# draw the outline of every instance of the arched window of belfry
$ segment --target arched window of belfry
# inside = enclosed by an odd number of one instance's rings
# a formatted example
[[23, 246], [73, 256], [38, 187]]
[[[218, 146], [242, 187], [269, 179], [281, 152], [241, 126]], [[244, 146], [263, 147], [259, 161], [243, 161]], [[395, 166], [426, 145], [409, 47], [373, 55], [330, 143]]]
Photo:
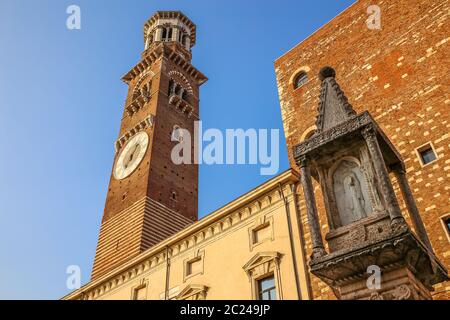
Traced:
[[163, 28], [162, 37], [162, 41], [171, 41], [172, 36], [172, 32], [173, 32], [171, 27], [169, 26], [167, 26]]

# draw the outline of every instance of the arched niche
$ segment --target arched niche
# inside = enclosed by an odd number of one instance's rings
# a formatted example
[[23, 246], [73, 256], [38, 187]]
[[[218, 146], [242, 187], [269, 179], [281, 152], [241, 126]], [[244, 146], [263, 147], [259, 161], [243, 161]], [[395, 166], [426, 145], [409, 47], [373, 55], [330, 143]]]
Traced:
[[338, 162], [331, 170], [332, 184], [332, 188], [341, 225], [342, 226], [348, 225], [354, 222], [367, 217], [372, 214], [373, 210], [370, 199], [368, 185], [358, 160], [351, 157], [345, 157]]

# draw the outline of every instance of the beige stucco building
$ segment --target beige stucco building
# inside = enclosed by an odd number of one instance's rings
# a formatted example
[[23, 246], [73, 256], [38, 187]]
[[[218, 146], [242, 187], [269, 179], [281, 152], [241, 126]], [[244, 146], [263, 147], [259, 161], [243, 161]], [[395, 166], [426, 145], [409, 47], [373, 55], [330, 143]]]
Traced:
[[204, 218], [124, 264], [65, 297], [65, 299], [122, 299], [126, 300], [137, 299], [161, 300], [168, 299], [237, 299], [250, 300], [259, 298], [259, 280], [274, 278], [274, 291], [278, 299], [309, 299], [308, 276], [305, 260], [304, 244], [301, 235], [296, 192], [298, 185], [298, 176], [294, 171], [288, 170]]

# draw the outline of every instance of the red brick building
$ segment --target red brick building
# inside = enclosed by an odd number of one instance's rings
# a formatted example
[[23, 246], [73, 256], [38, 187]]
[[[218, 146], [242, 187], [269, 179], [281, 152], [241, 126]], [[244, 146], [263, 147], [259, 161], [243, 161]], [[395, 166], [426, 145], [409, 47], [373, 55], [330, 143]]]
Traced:
[[[449, 91], [450, 77], [448, 71], [449, 59], [450, 2], [443, 0], [414, 0], [374, 1], [362, 0], [357, 2], [305, 40], [276, 60], [275, 65], [283, 120], [291, 167], [296, 167], [292, 154], [293, 147], [313, 134], [319, 98], [320, 82], [317, 75], [322, 66], [329, 65], [336, 69], [339, 83], [357, 112], [368, 110], [379, 124], [400, 152], [406, 164], [409, 181], [437, 257], [449, 268], [450, 264], [450, 232], [449, 228], [450, 208], [450, 142]], [[314, 299], [334, 298], [334, 294], [328, 286], [312, 276], [312, 294]], [[437, 299], [450, 299], [450, 282], [436, 285], [433, 297]], [[318, 202], [320, 221], [323, 229], [327, 228], [324, 205]], [[302, 224], [307, 224], [305, 205], [301, 195], [299, 204]], [[304, 228], [307, 251], [312, 250], [308, 228]], [[403, 214], [409, 220], [405, 205], [401, 202]], [[380, 22], [380, 28], [374, 27], [374, 22]], [[316, 192], [320, 195], [320, 187], [315, 185]], [[394, 184], [397, 193], [399, 187]]]

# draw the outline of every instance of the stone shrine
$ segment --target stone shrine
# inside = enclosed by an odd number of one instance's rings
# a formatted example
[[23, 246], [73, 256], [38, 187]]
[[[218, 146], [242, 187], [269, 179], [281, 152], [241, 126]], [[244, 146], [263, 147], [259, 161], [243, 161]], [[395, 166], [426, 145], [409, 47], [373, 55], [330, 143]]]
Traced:
[[[313, 248], [310, 264], [311, 272], [332, 287], [338, 299], [431, 299], [432, 286], [448, 279], [446, 270], [435, 256], [407, 180], [404, 165], [401, 156], [368, 112], [356, 113], [337, 83], [335, 70], [330, 67], [323, 67], [320, 72], [319, 77], [321, 81], [320, 101], [316, 123], [317, 130], [311, 137], [295, 147], [294, 156], [301, 170], [301, 179], [304, 192]], [[319, 182], [322, 190], [330, 232], [326, 236], [330, 253], [325, 250], [320, 227], [312, 182], [312, 177]], [[406, 223], [393, 188], [390, 176], [391, 171], [396, 175], [417, 235], [412, 232]], [[367, 271], [372, 265], [381, 269], [381, 288], [377, 290], [369, 289], [366, 283], [369, 275]]]

